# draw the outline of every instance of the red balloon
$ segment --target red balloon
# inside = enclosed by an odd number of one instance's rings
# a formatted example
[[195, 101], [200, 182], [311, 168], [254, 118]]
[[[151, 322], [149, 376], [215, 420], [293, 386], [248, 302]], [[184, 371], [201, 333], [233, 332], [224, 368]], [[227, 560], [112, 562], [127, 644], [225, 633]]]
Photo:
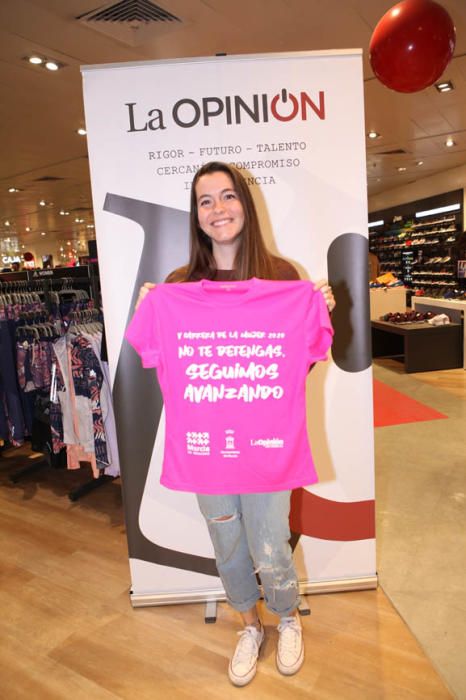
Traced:
[[407, 93], [419, 91], [431, 85], [439, 79], [452, 57], [455, 46], [456, 30], [450, 15], [442, 6], [432, 0], [403, 0], [390, 9], [380, 20], [372, 35], [369, 48], [371, 66], [376, 76], [385, 86], [397, 91]]

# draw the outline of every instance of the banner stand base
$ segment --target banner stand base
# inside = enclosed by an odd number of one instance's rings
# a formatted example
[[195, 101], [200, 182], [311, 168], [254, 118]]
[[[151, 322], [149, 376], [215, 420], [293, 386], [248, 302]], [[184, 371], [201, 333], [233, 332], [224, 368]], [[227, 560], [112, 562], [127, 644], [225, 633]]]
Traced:
[[205, 610], [204, 618], [206, 624], [212, 624], [216, 622], [217, 616], [217, 601], [209, 601], [206, 603]]
[[[216, 616], [216, 603], [227, 600], [223, 589], [216, 589], [212, 590], [204, 589], [205, 590], [166, 593], [140, 594], [130, 591], [130, 600], [133, 607], [156, 606], [182, 604], [206, 603], [206, 611], [205, 616], [206, 622], [215, 622]], [[351, 579], [339, 579], [315, 582], [307, 581], [300, 581], [299, 586], [301, 595], [307, 595], [367, 590], [376, 589], [378, 584], [378, 579], [376, 574], [370, 576]], [[304, 615], [311, 614], [305, 611], [299, 613]]]

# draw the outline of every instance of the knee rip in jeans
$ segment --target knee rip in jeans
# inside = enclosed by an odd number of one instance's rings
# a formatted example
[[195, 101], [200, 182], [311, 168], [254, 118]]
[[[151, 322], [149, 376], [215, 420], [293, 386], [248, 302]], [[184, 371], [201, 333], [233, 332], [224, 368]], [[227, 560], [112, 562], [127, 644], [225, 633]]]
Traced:
[[231, 522], [235, 520], [239, 517], [239, 514], [236, 510], [234, 513], [230, 515], [220, 516], [209, 518], [210, 523], [218, 523]]

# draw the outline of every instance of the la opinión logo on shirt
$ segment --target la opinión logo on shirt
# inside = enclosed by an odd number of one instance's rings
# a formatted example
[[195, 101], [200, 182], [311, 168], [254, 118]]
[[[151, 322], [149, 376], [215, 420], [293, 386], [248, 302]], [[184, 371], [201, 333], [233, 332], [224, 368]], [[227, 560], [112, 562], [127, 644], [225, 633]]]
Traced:
[[269, 438], [251, 439], [250, 444], [253, 447], [261, 447], [270, 449], [271, 448], [284, 448], [284, 440], [280, 438], [272, 437], [274, 438]]

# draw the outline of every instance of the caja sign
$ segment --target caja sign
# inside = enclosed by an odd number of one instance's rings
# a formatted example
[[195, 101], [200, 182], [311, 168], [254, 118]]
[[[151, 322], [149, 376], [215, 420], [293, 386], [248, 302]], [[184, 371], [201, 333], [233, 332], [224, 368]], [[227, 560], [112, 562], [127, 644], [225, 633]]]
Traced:
[[270, 121], [287, 122], [294, 120], [306, 121], [313, 117], [325, 121], [325, 91], [319, 91], [317, 97], [313, 99], [307, 92], [292, 93], [284, 89], [271, 97], [267, 93], [253, 94], [246, 99], [238, 95], [219, 97], [211, 96], [198, 99], [184, 98], [177, 100], [171, 109], [170, 117], [159, 108], [150, 109], [144, 116], [144, 110], [140, 108], [136, 102], [125, 103], [128, 113], [128, 133], [162, 130], [167, 129], [169, 117], [175, 125], [182, 128], [189, 128], [200, 125], [208, 127], [213, 119], [220, 120], [218, 123], [229, 126], [233, 124], [242, 124], [244, 119], [257, 123], [266, 123]]

